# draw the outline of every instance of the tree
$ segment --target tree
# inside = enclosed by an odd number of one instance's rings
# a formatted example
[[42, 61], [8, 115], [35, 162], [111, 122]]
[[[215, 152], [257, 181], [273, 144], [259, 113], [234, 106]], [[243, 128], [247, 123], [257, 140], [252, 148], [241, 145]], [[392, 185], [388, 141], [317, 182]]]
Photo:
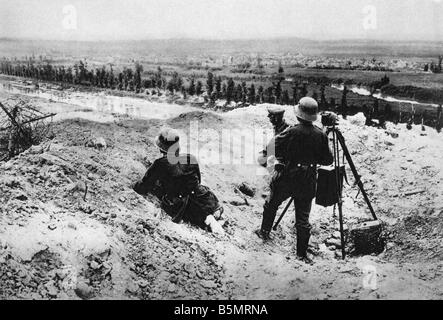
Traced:
[[217, 96], [217, 100], [218, 99], [221, 97], [222, 85], [222, 80], [220, 76], [218, 76], [215, 82], [215, 88]]
[[227, 86], [226, 98], [228, 105], [235, 97], [235, 83], [233, 79], [231, 78], [229, 78]]
[[294, 105], [298, 104], [299, 100], [298, 93], [298, 87], [296, 82], [293, 87], [292, 86], [293, 92], [292, 97]]
[[442, 68], [443, 56], [439, 56], [438, 71], [438, 73], [441, 73], [442, 72]]
[[279, 61], [278, 73], [281, 74], [285, 73], [284, 72], [284, 69], [282, 65], [281, 61]]
[[258, 91], [259, 101], [258, 99], [259, 103], [264, 103], [264, 90], [263, 86], [260, 85]]
[[381, 80], [381, 87], [382, 87], [389, 84], [390, 82], [390, 78], [385, 74], [383, 78]]
[[343, 93], [342, 93], [341, 110], [344, 114], [345, 113], [347, 108], [347, 95], [349, 90], [348, 90], [347, 86], [344, 86]]
[[248, 95], [249, 103], [254, 104], [255, 104], [256, 92], [254, 84], [252, 83], [250, 87], [249, 88]]
[[282, 99], [282, 104], [287, 105], [289, 105], [289, 101], [290, 99], [288, 90], [284, 90], [283, 92]]
[[118, 76], [118, 87], [117, 85], [118, 90], [123, 90], [124, 86], [124, 77], [122, 72], [120, 72]]
[[206, 84], [207, 92], [209, 97], [211, 96], [214, 89], [214, 77], [213, 73], [209, 72], [208, 71]]
[[191, 78], [190, 83], [188, 90], [189, 95], [194, 96], [196, 92], [195, 81], [195, 79], [193, 78]]
[[234, 89], [234, 98], [233, 96], [234, 102], [238, 103], [241, 100], [242, 90], [241, 84], [237, 84]]
[[313, 94], [312, 98], [318, 102], [318, 97], [319, 99], [317, 91], [314, 91]]
[[274, 94], [274, 90], [272, 86], [271, 86], [267, 88], [266, 89], [264, 93], [264, 102], [269, 103], [274, 103], [275, 101]]
[[279, 81], [275, 84], [274, 82], [275, 92], [275, 102], [273, 103], [281, 103], [281, 98], [282, 92], [281, 81]]
[[320, 89], [321, 91], [320, 103], [320, 107], [323, 111], [326, 108], [327, 102], [325, 94], [325, 85], [323, 84]]
[[199, 97], [203, 92], [203, 85], [201, 81], [199, 81], [201, 80], [197, 81], [196, 89], [196, 93]]
[[73, 84], [78, 84], [79, 82], [79, 66], [76, 64], [74, 64], [74, 73]]
[[115, 82], [115, 78], [112, 66], [111, 64], [108, 78], [108, 87], [112, 89], [114, 89]]
[[177, 72], [174, 72], [172, 75], [172, 77], [169, 83], [168, 84], [168, 88], [169, 86], [171, 87], [173, 91], [172, 92], [169, 88], [168, 91], [169, 89], [172, 93], [175, 89], [175, 91], [180, 91], [183, 84], [183, 80], [182, 79]]
[[306, 83], [305, 82], [302, 86], [301, 91], [300, 89], [301, 93], [301, 98], [306, 97], [308, 94], [308, 88]]
[[141, 75], [143, 71], [143, 67], [140, 63], [136, 62], [135, 65], [134, 83], [135, 90], [138, 92], [140, 91], [141, 85]]
[[245, 81], [243, 81], [241, 85], [242, 89], [241, 94], [242, 92], [241, 98], [241, 102], [242, 100], [243, 104], [245, 104], [248, 96], [248, 92], [247, 85]]
[[174, 92], [174, 83], [172, 78], [168, 83], [167, 86], [167, 90], [170, 91], [171, 94], [175, 93]]
[[226, 99], [227, 93], [227, 87], [226, 83], [223, 83], [222, 85], [221, 96], [222, 98]]
[[86, 79], [87, 69], [84, 63], [80, 60], [78, 66], [78, 78], [79, 83], [83, 83], [81, 82], [88, 80]]

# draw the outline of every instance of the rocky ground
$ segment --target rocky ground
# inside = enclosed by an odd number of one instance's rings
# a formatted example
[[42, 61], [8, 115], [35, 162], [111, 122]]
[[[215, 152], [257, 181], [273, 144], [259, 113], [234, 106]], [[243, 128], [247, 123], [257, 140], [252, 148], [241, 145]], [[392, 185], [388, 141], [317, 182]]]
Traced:
[[[332, 210], [315, 206], [312, 213], [313, 234], [310, 251], [314, 254], [315, 264], [309, 267], [295, 259], [295, 234], [293, 213], [288, 214], [276, 232], [272, 243], [265, 244], [252, 233], [259, 227], [269, 176], [256, 165], [211, 164], [215, 157], [227, 150], [229, 143], [218, 143], [216, 134], [227, 128], [234, 129], [255, 128], [259, 131], [269, 129], [265, 106], [256, 106], [224, 113], [205, 112], [192, 109], [179, 114], [169, 114], [167, 118], [146, 119], [84, 111], [71, 114], [75, 106], [34, 97], [26, 98], [39, 107], [64, 112], [69, 109], [70, 116], [60, 117], [53, 125], [54, 139], [34, 147], [0, 166], [0, 299], [19, 299], [413, 299], [441, 299], [443, 295], [443, 201], [442, 174], [443, 138], [431, 129], [422, 132], [418, 126], [409, 131], [402, 125], [389, 124], [386, 130], [363, 126], [364, 120], [360, 115], [341, 121], [340, 127], [378, 215], [385, 224], [386, 250], [379, 256], [350, 256], [344, 261], [339, 259], [340, 248], [337, 218], [333, 216]], [[180, 130], [184, 146], [197, 141], [209, 152], [200, 155], [203, 183], [215, 192], [226, 208], [226, 235], [218, 236], [186, 224], [174, 224], [160, 209], [155, 199], [138, 195], [131, 190], [132, 184], [143, 175], [147, 166], [159, 155], [152, 140], [163, 125], [172, 126]], [[350, 229], [357, 223], [371, 218], [359, 191], [351, 185], [345, 188], [344, 214], [346, 226]], [[194, 136], [188, 127], [197, 120], [201, 134]], [[233, 137], [233, 147], [241, 147], [241, 139]], [[262, 141], [252, 140], [258, 150]], [[288, 121], [294, 121], [288, 106]], [[1, 98], [15, 96], [1, 92]], [[376, 282], [371, 282], [370, 275], [375, 275]]]

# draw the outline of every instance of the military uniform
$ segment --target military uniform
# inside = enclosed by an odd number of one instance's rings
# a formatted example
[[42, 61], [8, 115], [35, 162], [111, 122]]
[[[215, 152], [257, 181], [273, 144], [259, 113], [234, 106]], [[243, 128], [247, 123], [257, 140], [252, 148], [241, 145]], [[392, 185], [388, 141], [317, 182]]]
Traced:
[[308, 246], [311, 226], [309, 222], [309, 217], [312, 201], [315, 196], [316, 188], [317, 165], [329, 165], [333, 163], [333, 157], [328, 144], [328, 137], [321, 129], [315, 126], [311, 122], [303, 121], [301, 123], [286, 130], [275, 138], [275, 155], [278, 162], [282, 164], [273, 177], [271, 183], [271, 191], [265, 202], [261, 229], [258, 234], [265, 238], [269, 235], [275, 219], [277, 210], [282, 203], [289, 198], [293, 197], [295, 201], [295, 206], [297, 237], [297, 255], [301, 257], [306, 257], [306, 253]]
[[158, 159], [150, 166], [142, 180], [134, 185], [134, 190], [138, 193], [144, 195], [148, 193], [156, 195], [162, 202], [162, 207], [168, 214], [172, 216], [175, 222], [185, 221], [203, 227], [205, 226], [204, 222], [207, 216], [213, 214], [220, 209], [220, 205], [216, 196], [206, 187], [201, 185], [201, 175], [198, 163], [194, 156], [187, 154], [180, 155], [174, 159], [178, 163], [171, 163], [166, 154], [163, 157]]
[[273, 126], [275, 136], [281, 133], [289, 127], [289, 126], [286, 122], [283, 117], [284, 117], [285, 110], [281, 108], [275, 108], [271, 109], [272, 108], [268, 109], [268, 116]]
[[289, 124], [288, 125], [284, 119], [283, 119], [281, 123], [281, 124], [273, 126], [274, 130], [274, 133], [276, 136], [283, 132], [290, 127]]
[[[268, 116], [270, 119], [273, 126], [274, 134], [276, 136], [283, 132], [290, 127], [287, 123], [283, 118], [285, 111], [286, 110], [278, 108], [276, 109], [268, 109]], [[267, 165], [267, 160], [270, 155], [268, 151], [269, 147], [265, 147], [267, 148], [261, 152], [258, 159], [258, 162], [261, 166], [266, 167]], [[269, 142], [268, 146], [274, 144], [274, 139], [273, 139]]]

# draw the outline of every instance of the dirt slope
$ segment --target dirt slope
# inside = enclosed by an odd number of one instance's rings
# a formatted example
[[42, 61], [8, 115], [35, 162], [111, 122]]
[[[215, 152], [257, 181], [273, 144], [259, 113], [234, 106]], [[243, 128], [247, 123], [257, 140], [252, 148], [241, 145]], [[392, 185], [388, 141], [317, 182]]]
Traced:
[[[312, 213], [313, 235], [310, 246], [317, 262], [313, 267], [302, 264], [295, 259], [295, 234], [293, 214], [287, 214], [272, 244], [264, 244], [252, 233], [260, 224], [268, 177], [254, 165], [213, 165], [214, 156], [228, 147], [227, 143], [219, 144], [214, 134], [226, 128], [256, 128], [263, 131], [269, 128], [264, 105], [223, 114], [192, 111], [168, 119], [142, 120], [113, 116], [112, 121], [94, 122], [82, 119], [67, 119], [54, 125], [55, 139], [33, 148], [0, 166], [0, 298], [37, 299], [51, 298], [140, 299], [386, 299], [441, 299], [443, 294], [442, 239], [443, 211], [442, 172], [443, 138], [430, 130], [423, 134], [418, 128], [408, 132], [403, 126], [390, 126], [386, 131], [362, 126], [359, 116], [342, 122], [341, 128], [379, 216], [387, 225], [388, 249], [378, 257], [350, 257], [345, 261], [336, 259], [337, 219], [332, 216], [332, 209], [315, 207]], [[203, 183], [213, 189], [225, 206], [228, 223], [225, 236], [217, 236], [185, 224], [174, 224], [162, 213], [154, 199], [141, 197], [132, 191], [131, 185], [144, 174], [147, 164], [159, 155], [152, 141], [159, 129], [166, 124], [181, 129], [184, 146], [197, 140], [209, 152], [202, 155]], [[356, 199], [357, 190], [348, 186], [345, 192], [345, 219], [348, 226], [370, 217], [361, 196]], [[198, 120], [199, 129], [213, 130], [194, 138], [188, 131], [190, 122]], [[104, 150], [86, 146], [87, 141], [102, 136], [108, 145]], [[253, 197], [243, 196], [236, 187], [245, 181], [256, 192]], [[376, 286], [366, 285], [365, 270], [376, 270]], [[424, 191], [408, 196], [397, 191], [403, 192]], [[233, 144], [238, 147], [242, 139], [233, 138]], [[258, 149], [262, 141], [252, 140]], [[46, 104], [45, 100], [35, 99], [36, 103]], [[291, 122], [291, 112], [286, 112]]]

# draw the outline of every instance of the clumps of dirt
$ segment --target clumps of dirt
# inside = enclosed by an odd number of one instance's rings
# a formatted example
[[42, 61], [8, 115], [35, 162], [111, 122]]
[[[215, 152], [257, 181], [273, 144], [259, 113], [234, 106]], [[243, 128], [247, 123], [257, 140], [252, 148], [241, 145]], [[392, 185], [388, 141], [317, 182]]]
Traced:
[[36, 253], [29, 262], [14, 256], [3, 247], [2, 253], [0, 253], [0, 271], [2, 284], [0, 287], [0, 298], [4, 299], [13, 296], [20, 298], [41, 299], [53, 299], [59, 297], [60, 292], [66, 284], [63, 282], [65, 278], [60, 269], [62, 264], [59, 256], [47, 248]]
[[80, 295], [77, 289], [77, 294], [82, 298], [91, 298], [95, 296], [93, 295], [99, 294], [102, 290], [112, 288], [112, 281], [111, 272], [113, 268], [112, 263], [108, 260], [111, 253], [111, 249], [107, 249], [101, 253], [92, 254], [86, 257], [86, 268], [81, 272], [80, 277], [87, 280], [87, 284], [92, 292], [85, 294], [84, 290], [80, 290]]
[[443, 243], [443, 216], [441, 212], [429, 210], [425, 214], [414, 211], [402, 219], [401, 221], [390, 228], [390, 242], [388, 242], [385, 256], [390, 259], [401, 261], [440, 262], [443, 260], [443, 248], [441, 244]]
[[192, 112], [183, 113], [178, 116], [167, 121], [168, 125], [172, 126], [175, 128], [180, 128], [184, 126], [189, 126], [190, 122], [197, 121], [199, 125], [212, 127], [212, 125], [222, 123], [224, 119], [219, 115], [213, 112], [199, 111], [194, 111]]
[[131, 268], [135, 275], [134, 281], [136, 285], [127, 289], [134, 295], [143, 299], [206, 299], [212, 296], [219, 296], [226, 294], [227, 288], [224, 282], [224, 269], [214, 260], [215, 256], [195, 243], [189, 242], [172, 235], [163, 235], [153, 231], [151, 240], [153, 245], [146, 247], [136, 233], [128, 240], [131, 244], [131, 251], [129, 257], [133, 264]]
[[256, 193], [256, 189], [248, 185], [248, 183], [244, 182], [243, 182], [237, 186], [238, 190], [243, 194], [249, 197], [254, 197]]

